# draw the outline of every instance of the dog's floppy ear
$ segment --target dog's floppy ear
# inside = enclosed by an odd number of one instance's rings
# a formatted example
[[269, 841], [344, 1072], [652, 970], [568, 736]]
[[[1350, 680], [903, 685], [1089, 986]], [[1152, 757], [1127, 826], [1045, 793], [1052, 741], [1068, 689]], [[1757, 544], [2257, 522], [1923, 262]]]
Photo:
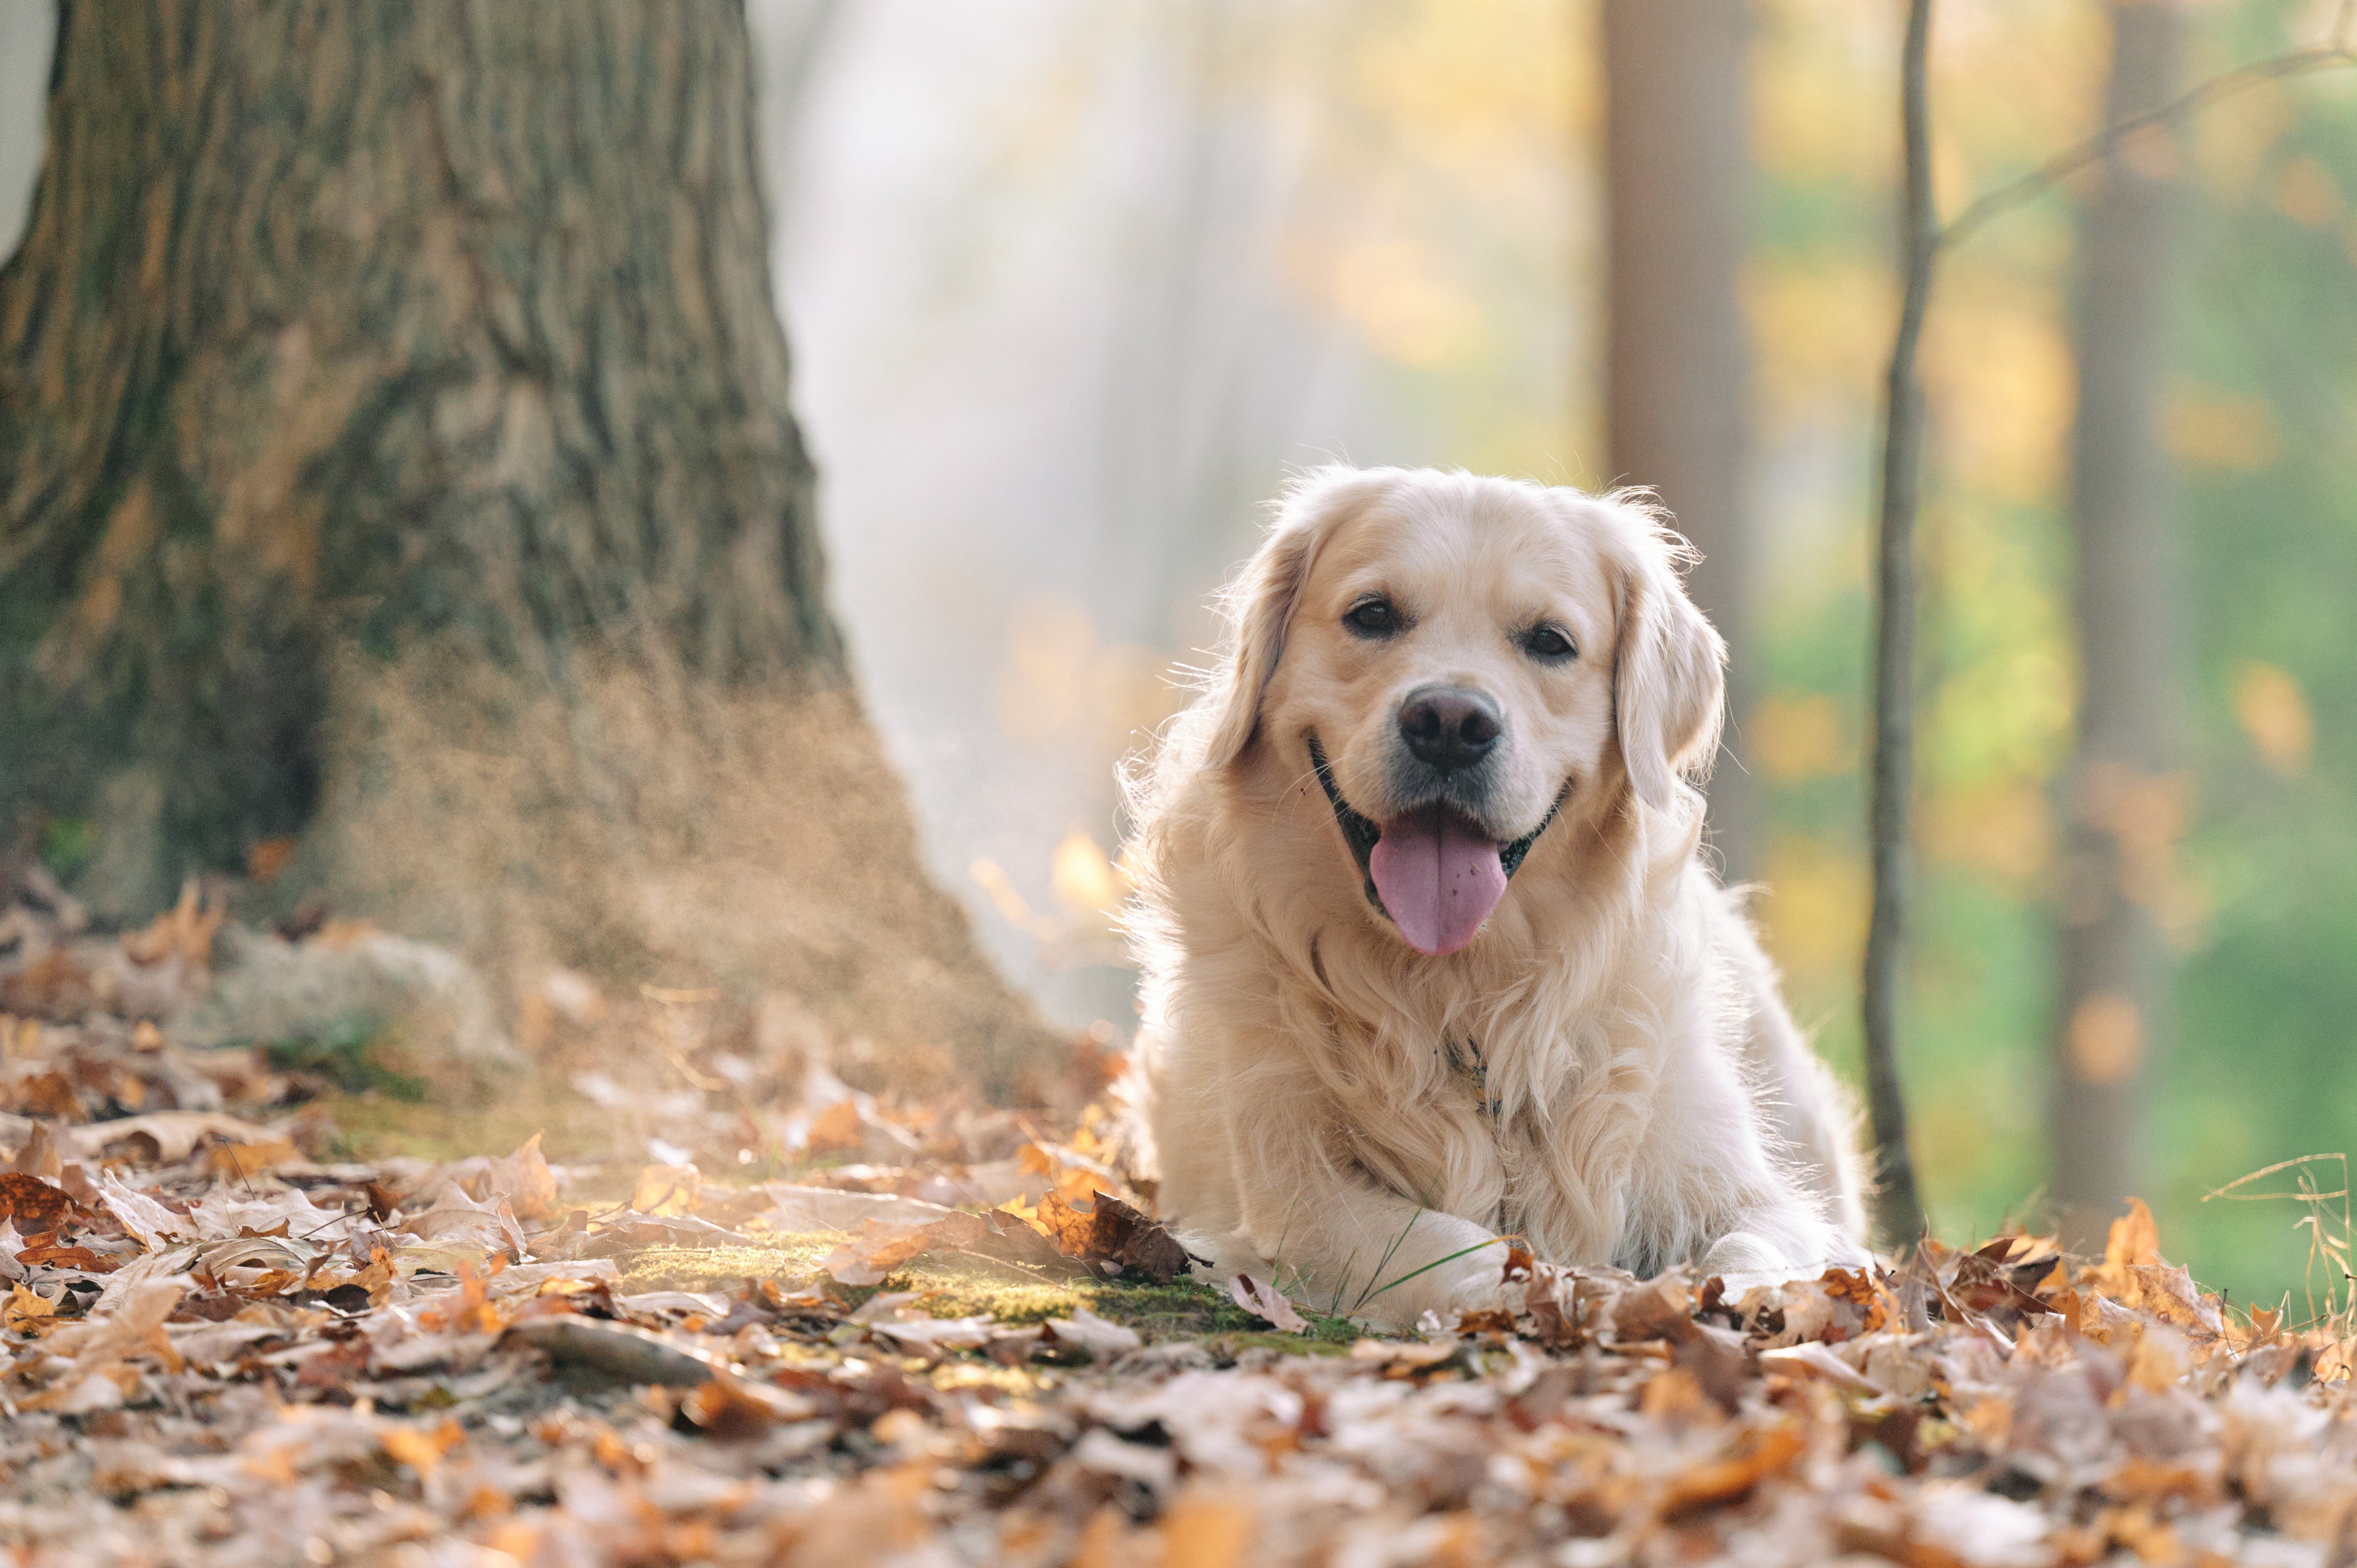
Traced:
[[1257, 727], [1262, 696], [1281, 659], [1287, 631], [1320, 547], [1338, 524], [1391, 486], [1396, 471], [1331, 466], [1310, 471], [1290, 484], [1279, 499], [1277, 519], [1255, 555], [1222, 596], [1222, 609], [1230, 625], [1229, 657], [1211, 680], [1211, 720], [1205, 762], [1213, 768], [1232, 765], [1244, 754]]
[[1680, 571], [1697, 557], [1690, 545], [1668, 527], [1666, 518], [1643, 497], [1622, 494], [1606, 499], [1622, 578], [1614, 679], [1615, 729], [1631, 785], [1645, 805], [1660, 811], [1671, 806], [1679, 776], [1705, 778], [1716, 755], [1724, 717], [1726, 643], [1684, 592]]

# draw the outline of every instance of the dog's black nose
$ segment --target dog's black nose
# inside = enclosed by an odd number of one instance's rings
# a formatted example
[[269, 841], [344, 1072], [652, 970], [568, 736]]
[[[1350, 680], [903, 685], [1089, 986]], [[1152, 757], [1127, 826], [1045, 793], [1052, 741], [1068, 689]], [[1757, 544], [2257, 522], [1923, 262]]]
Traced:
[[1401, 707], [1398, 722], [1400, 732], [1412, 755], [1444, 774], [1468, 768], [1481, 761], [1493, 748], [1502, 731], [1502, 718], [1495, 703], [1486, 694], [1466, 687], [1431, 686], [1411, 693]]

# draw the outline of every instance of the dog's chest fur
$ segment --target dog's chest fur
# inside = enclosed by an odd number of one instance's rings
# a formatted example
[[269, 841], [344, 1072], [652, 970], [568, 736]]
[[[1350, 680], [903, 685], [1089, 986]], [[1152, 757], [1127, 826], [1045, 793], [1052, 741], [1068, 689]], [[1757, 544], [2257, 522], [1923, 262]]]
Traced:
[[1508, 1005], [1463, 1021], [1420, 1026], [1392, 1017], [1382, 1027], [1340, 1021], [1327, 1033], [1328, 1085], [1340, 1101], [1346, 1133], [1359, 1163], [1373, 1179], [1421, 1204], [1526, 1240], [1540, 1256], [1562, 1262], [1642, 1262], [1656, 1251], [1654, 1239], [1630, 1233], [1630, 1180], [1647, 1133], [1659, 1053], [1641, 1016], [1602, 1008], [1548, 1029], [1540, 1021], [1563, 1014]]

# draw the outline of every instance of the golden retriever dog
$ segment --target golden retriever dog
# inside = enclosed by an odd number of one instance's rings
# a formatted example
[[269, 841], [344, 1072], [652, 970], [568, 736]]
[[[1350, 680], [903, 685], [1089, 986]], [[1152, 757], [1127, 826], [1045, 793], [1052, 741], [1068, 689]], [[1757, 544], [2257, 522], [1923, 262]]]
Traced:
[[1644, 500], [1455, 473], [1332, 467], [1307, 475], [1282, 498], [1275, 527], [1224, 599], [1232, 632], [1221, 667], [1132, 785], [1136, 897], [1129, 931], [1144, 972], [1144, 1026], [1130, 1092], [1138, 1159], [1179, 1237], [1220, 1273], [1269, 1277], [1315, 1307], [1399, 1326], [1493, 1298], [1507, 1234], [1555, 1264], [1614, 1264], [1648, 1277], [1677, 1263], [1726, 1274], [1791, 1275], [1864, 1259], [1860, 1184], [1848, 1101], [1793, 1026], [1752, 929], [1699, 856], [1705, 802], [1694, 784], [1717, 746], [1725, 644], [1684, 592], [1679, 572], [1691, 552]]

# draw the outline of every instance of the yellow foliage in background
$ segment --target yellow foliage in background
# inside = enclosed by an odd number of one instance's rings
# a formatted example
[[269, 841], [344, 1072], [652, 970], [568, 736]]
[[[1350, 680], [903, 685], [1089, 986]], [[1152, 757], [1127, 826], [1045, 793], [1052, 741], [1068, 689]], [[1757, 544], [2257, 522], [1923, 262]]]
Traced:
[[2174, 389], [2164, 409], [2164, 439], [2171, 456], [2190, 469], [2247, 473], [2264, 468], [2276, 460], [2280, 446], [2274, 412], [2260, 399], [2212, 388], [2187, 386]]
[[1751, 907], [1770, 952], [1794, 983], [1796, 994], [1836, 994], [1855, 989], [1855, 970], [1862, 950], [1869, 896], [1864, 863], [1852, 846], [1781, 832], [1770, 843], [1763, 869], [1764, 890]]
[[1000, 727], [1011, 741], [1034, 746], [1068, 742], [1086, 743], [1109, 759], [1124, 754], [1183, 704], [1186, 695], [1163, 659], [1142, 647], [1104, 642], [1088, 611], [1069, 600], [1045, 596], [1018, 604], [1009, 617], [995, 693], [995, 709]]
[[2236, 682], [2233, 702], [2236, 719], [2263, 761], [2279, 774], [2295, 777], [2307, 771], [2314, 746], [2314, 722], [2306, 696], [2296, 678], [2277, 666], [2255, 660], [2244, 663]]
[[1086, 829], [1076, 824], [1060, 843], [1051, 863], [1051, 885], [1059, 897], [1075, 908], [1109, 915], [1118, 910], [1129, 891], [1126, 878]]
[[1740, 728], [1744, 753], [1772, 782], [1788, 783], [1848, 773], [1858, 765], [1858, 748], [1834, 698], [1821, 694], [1777, 694], [1759, 703]]
[[2059, 304], [2050, 288], [2025, 288], [2019, 279], [1994, 278], [1950, 287], [1926, 327], [1923, 368], [1926, 388], [1940, 431], [1941, 465], [1953, 470], [1961, 483], [2004, 501], [2034, 502], [2052, 498], [2063, 479], [2065, 450], [2075, 406], [2075, 369]]

